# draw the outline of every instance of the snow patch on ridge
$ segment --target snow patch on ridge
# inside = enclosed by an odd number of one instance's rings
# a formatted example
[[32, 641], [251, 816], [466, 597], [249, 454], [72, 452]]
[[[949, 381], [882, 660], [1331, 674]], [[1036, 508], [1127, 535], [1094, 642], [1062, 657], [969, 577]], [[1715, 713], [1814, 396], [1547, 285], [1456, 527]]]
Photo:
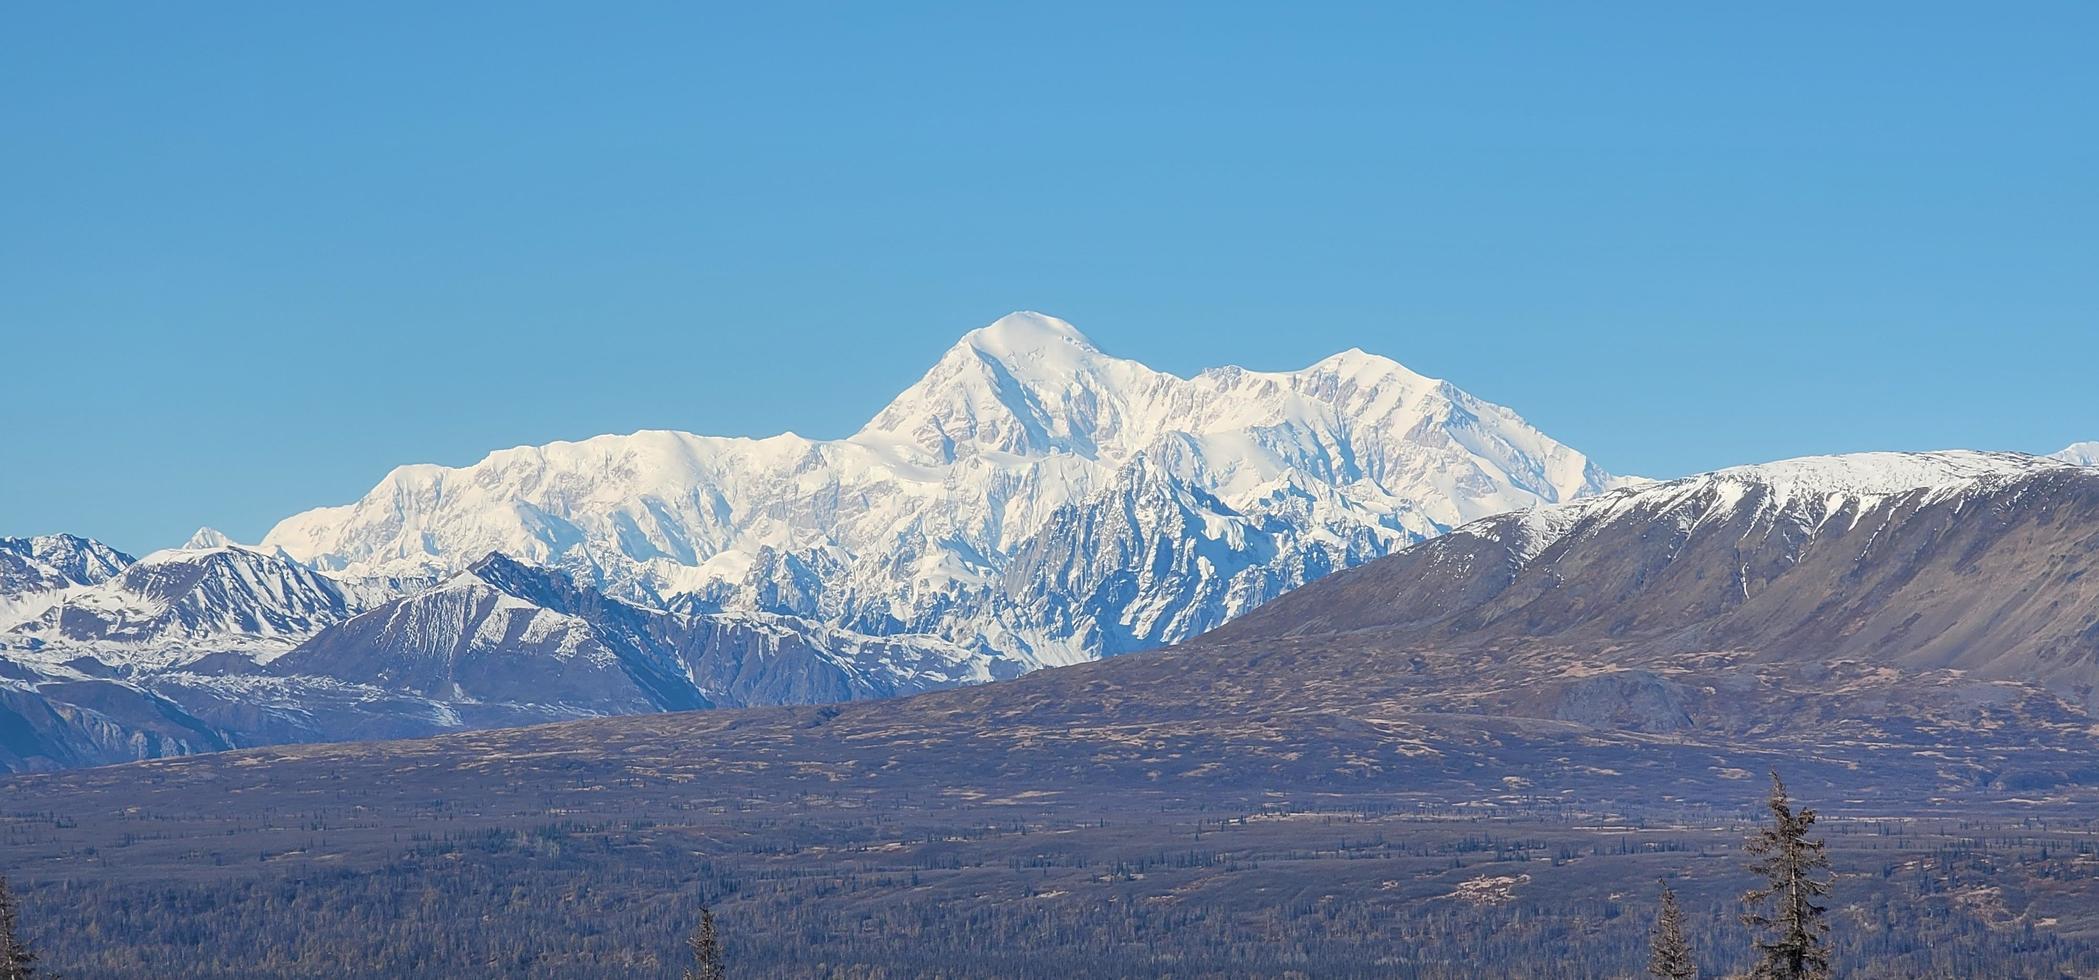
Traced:
[[1723, 469], [1694, 479], [1733, 480], [1764, 485], [1787, 497], [1820, 495], [1881, 496], [1921, 489], [1944, 489], [1965, 486], [1984, 479], [2019, 476], [2060, 465], [2045, 458], [2016, 453], [1961, 450], [1929, 452], [1876, 452], [1808, 457]]
[[1770, 521], [1784, 514], [1788, 520], [1811, 529], [1845, 513], [1854, 520], [1869, 507], [1890, 497], [1916, 493], [1921, 501], [1938, 500], [2047, 471], [2071, 468], [2060, 459], [2005, 452], [1949, 450], [1930, 452], [1872, 452], [1808, 457], [1734, 467], [1667, 481], [1649, 482], [1564, 504], [1542, 506], [1454, 530], [1508, 544], [1520, 563], [1527, 563], [1571, 533], [1635, 511], [1682, 534], [1704, 525], [1725, 522], [1752, 505]]

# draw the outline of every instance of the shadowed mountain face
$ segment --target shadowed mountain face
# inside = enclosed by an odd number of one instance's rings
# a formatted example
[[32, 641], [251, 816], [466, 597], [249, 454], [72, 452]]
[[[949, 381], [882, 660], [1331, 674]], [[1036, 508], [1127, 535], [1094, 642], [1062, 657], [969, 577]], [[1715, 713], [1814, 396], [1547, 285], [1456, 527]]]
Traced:
[[[1491, 518], [1364, 568], [1335, 575], [1203, 638], [1203, 646], [1228, 647], [1328, 636], [1365, 651], [1454, 645], [1495, 650], [1557, 650], [1570, 669], [1675, 665], [1694, 673], [1705, 663], [1740, 664], [1739, 670], [1816, 669], [1862, 672], [1874, 689], [1902, 680], [1955, 684], [1974, 693], [2047, 692], [2090, 711], [2099, 670], [2099, 469], [2044, 465], [2014, 456], [2005, 467], [1922, 486], [1849, 491], [1792, 485], [1784, 464], [1731, 471], [1607, 495], [1592, 502]], [[1809, 699], [1843, 696], [1848, 689], [1823, 687], [1803, 693]], [[1987, 466], [1999, 460], [1965, 453], [1954, 460]]]
[[439, 587], [388, 602], [317, 636], [269, 664], [269, 672], [293, 682], [320, 677], [420, 699], [444, 712], [485, 717], [495, 707], [510, 705], [513, 718], [576, 717], [761, 704], [815, 703], [890, 696], [981, 679], [969, 654], [928, 638], [853, 637], [786, 617], [670, 612], [636, 606], [578, 585], [562, 573], [492, 554]]

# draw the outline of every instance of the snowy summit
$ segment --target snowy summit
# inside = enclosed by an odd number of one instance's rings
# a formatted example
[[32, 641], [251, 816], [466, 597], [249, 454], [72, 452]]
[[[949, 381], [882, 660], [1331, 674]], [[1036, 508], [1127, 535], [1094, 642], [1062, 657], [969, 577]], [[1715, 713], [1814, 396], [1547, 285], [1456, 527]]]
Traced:
[[1612, 477], [1508, 410], [1376, 355], [1351, 350], [1297, 371], [1265, 372], [1225, 366], [1184, 378], [1105, 353], [1069, 322], [1023, 311], [968, 333], [851, 438], [721, 438], [658, 430], [504, 450], [466, 467], [399, 467], [361, 500], [290, 517], [262, 542], [316, 568], [353, 575], [428, 575], [455, 572], [492, 551], [569, 571], [580, 580], [651, 605], [775, 612], [872, 635], [928, 634], [1032, 667], [1080, 660], [1182, 640], [1328, 571], [1365, 561], [1484, 515], [1589, 495], [1616, 485]]

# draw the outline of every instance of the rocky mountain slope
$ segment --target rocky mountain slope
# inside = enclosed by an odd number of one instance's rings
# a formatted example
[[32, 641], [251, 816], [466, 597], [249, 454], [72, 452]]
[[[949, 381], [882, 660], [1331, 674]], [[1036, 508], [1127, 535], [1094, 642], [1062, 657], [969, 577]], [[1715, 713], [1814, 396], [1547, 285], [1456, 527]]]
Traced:
[[1026, 669], [1153, 647], [1191, 637], [1298, 585], [1491, 513], [1596, 493], [1617, 481], [1508, 411], [1379, 357], [1351, 350], [1294, 373], [1217, 368], [1186, 379], [1103, 353], [1067, 322], [1022, 312], [970, 333], [852, 438], [731, 439], [658, 431], [506, 450], [467, 467], [402, 466], [356, 503], [304, 513], [281, 522], [263, 542], [323, 570], [362, 575], [451, 573], [493, 551], [570, 572], [581, 581], [651, 606], [782, 613], [862, 634], [932, 634]]
[[2044, 458], [2007, 454], [1951, 452], [1824, 457], [1733, 469], [1477, 522], [1385, 560], [1316, 583], [1203, 639], [1210, 650], [1269, 647], [1333, 650], [1370, 658], [1413, 650], [1460, 650], [1471, 666], [1426, 670], [1407, 684], [1450, 705], [1636, 728], [1752, 734], [1812, 723], [1821, 737], [1970, 739], [1992, 733], [2057, 734], [2083, 730], [2099, 703], [2099, 492], [2099, 472]]

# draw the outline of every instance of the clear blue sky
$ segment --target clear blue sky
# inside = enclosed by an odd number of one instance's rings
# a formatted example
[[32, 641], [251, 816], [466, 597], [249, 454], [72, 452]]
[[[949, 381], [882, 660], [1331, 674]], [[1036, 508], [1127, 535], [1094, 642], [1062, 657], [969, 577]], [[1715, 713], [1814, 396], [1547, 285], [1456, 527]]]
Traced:
[[1019, 307], [1067, 317], [1109, 350], [1183, 373], [1220, 362], [1286, 369], [1358, 345], [1505, 403], [1614, 471], [1661, 475], [1820, 451], [1968, 446], [2044, 451], [2099, 434], [2099, 57], [2099, 5], [1781, 5], [1637, 4], [1107, 5], [711, 4], [33, 4], [11, 4], [0, 27], [0, 534], [71, 530], [147, 551], [208, 523], [250, 540], [288, 512], [356, 498], [397, 462], [469, 463], [491, 448], [656, 426], [723, 434], [846, 435], [966, 330]]

